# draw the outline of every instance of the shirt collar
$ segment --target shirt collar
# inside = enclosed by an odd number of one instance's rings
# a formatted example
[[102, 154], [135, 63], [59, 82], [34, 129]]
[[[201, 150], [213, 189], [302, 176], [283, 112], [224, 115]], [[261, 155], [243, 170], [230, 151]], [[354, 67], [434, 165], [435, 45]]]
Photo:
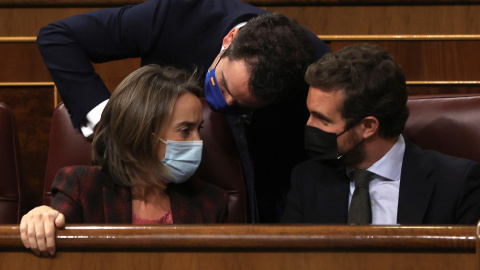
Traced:
[[399, 136], [393, 147], [379, 160], [372, 165], [369, 169], [367, 170], [388, 180], [399, 181], [400, 179], [405, 149], [405, 141], [402, 135]]
[[[381, 177], [385, 180], [398, 181], [400, 180], [401, 173], [405, 148], [405, 141], [402, 135], [400, 134], [392, 148], [380, 159], [367, 169], [370, 172]], [[352, 167], [347, 167], [347, 174], [350, 174], [354, 170]]]

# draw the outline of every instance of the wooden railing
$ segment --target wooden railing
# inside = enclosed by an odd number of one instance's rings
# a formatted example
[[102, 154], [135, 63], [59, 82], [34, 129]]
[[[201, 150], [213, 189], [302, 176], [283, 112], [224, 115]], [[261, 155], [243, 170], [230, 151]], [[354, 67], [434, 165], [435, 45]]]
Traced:
[[[363, 250], [380, 249], [385, 251], [390, 250], [425, 250], [442, 252], [457, 251], [474, 254], [476, 245], [476, 226], [359, 226], [337, 225], [190, 225], [160, 226], [118, 225], [70, 225], [63, 229], [57, 230], [57, 250], [70, 249], [130, 249], [175, 248], [210, 249], [224, 248], [229, 249], [275, 249], [340, 250]], [[23, 248], [19, 232], [19, 225], [1, 225], [0, 230], [0, 248], [4, 249], [15, 248]]]
[[276, 225], [220, 225], [202, 226], [198, 225], [152, 226], [119, 225], [115, 226], [82, 226], [72, 225], [56, 232], [57, 253], [54, 259], [39, 258], [23, 247], [19, 235], [19, 227], [15, 225], [0, 226], [0, 269], [9, 269], [14, 266], [18, 269], [81, 269], [127, 269], [131, 266], [137, 269], [156, 269], [163, 267], [170, 269], [394, 269], [437, 269], [476, 269], [477, 265], [476, 251], [477, 231], [475, 226], [376, 226], [292, 225], [288, 226]]
[[[433, 4], [437, 5], [468, 4], [472, 4], [479, 3], [480, 1], [476, 0], [391, 0], [387, 1], [381, 0], [244, 0], [242, 1], [257, 6], [303, 6], [307, 5], [312, 6], [339, 5], [418, 5]], [[31, 7], [54, 6], [60, 7], [95, 6], [104, 7], [111, 6], [118, 6], [134, 4], [145, 2], [145, 0], [62, 0], [0, 0], [0, 6], [9, 7]]]

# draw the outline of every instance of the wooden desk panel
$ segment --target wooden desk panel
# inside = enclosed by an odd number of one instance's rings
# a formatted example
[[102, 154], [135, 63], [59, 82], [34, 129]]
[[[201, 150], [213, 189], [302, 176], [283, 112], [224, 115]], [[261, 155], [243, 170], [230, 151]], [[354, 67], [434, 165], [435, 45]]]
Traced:
[[480, 46], [480, 40], [400, 40], [378, 41], [373, 40], [367, 41], [353, 40], [351, 41], [331, 41], [329, 45], [332, 51], [336, 51], [349, 45], [363, 43], [368, 43], [377, 45], [389, 52], [402, 67], [406, 77], [407, 81], [478, 81], [480, 69], [478, 64], [480, 61], [480, 53], [477, 48]]
[[107, 227], [83, 226], [70, 226], [63, 230], [59, 230], [57, 236], [57, 255], [53, 258], [39, 258], [22, 248], [18, 233], [18, 226], [0, 226], [0, 269], [158, 269], [162, 268], [175, 269], [476, 269], [476, 226], [433, 227], [351, 226], [310, 226], [306, 225], [288, 226], [245, 225], [213, 226], [138, 226], [130, 225]]
[[459, 269], [466, 270], [475, 269], [475, 254], [425, 253], [357, 252], [307, 252], [297, 251], [263, 252], [254, 251], [248, 252], [229, 251], [225, 250], [219, 252], [176, 252], [164, 251], [142, 252], [64, 252], [60, 253], [54, 258], [38, 258], [34, 255], [25, 251], [17, 252], [0, 252], [0, 269], [43, 269], [47, 270], [84, 269], [96, 269], [101, 270], [114, 269], [118, 270], [125, 269], [213, 269], [243, 269], [247, 270], [254, 269], [264, 270], [269, 269], [366, 269], [420, 269], [424, 270]]

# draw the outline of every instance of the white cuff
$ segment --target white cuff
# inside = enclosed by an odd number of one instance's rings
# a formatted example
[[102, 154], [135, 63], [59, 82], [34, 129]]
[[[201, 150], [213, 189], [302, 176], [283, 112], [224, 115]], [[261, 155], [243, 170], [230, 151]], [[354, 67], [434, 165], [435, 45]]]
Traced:
[[108, 99], [98, 105], [89, 112], [86, 116], [86, 123], [80, 127], [81, 131], [85, 137], [88, 137], [92, 135], [94, 131], [94, 129], [96, 125], [100, 120], [101, 119], [101, 115], [108, 101]]

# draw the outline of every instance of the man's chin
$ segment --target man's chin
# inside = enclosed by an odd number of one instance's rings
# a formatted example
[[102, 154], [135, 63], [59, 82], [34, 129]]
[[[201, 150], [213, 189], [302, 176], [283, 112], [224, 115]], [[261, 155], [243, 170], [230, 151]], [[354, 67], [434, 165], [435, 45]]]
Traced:
[[348, 166], [353, 166], [360, 163], [364, 160], [365, 155], [362, 147], [357, 147], [348, 153], [342, 156], [340, 159], [343, 165]]

